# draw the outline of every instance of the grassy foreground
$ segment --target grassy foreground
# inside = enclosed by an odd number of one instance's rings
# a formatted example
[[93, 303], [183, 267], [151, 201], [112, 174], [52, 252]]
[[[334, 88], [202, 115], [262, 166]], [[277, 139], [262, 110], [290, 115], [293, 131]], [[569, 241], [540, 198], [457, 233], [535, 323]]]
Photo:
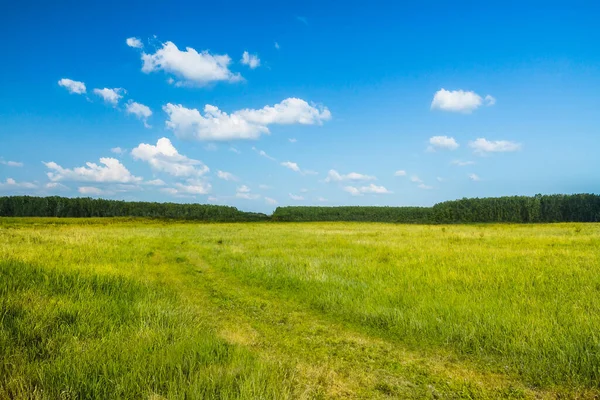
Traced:
[[600, 395], [600, 224], [419, 226], [366, 223], [301, 223], [189, 224], [136, 220], [94, 219], [81, 220], [0, 218], [0, 398], [68, 399], [83, 398], [249, 398], [595, 398]]

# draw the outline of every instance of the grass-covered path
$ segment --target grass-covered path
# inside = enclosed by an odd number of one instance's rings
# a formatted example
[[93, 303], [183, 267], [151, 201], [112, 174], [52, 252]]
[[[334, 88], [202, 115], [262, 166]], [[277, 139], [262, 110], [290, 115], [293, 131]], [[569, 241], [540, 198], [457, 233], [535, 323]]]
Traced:
[[600, 225], [476, 226], [406, 226], [375, 224], [175, 224], [143, 221], [88, 220], [4, 220], [0, 224], [0, 397], [15, 398], [543, 398], [568, 397], [591, 398], [598, 394], [599, 298]]

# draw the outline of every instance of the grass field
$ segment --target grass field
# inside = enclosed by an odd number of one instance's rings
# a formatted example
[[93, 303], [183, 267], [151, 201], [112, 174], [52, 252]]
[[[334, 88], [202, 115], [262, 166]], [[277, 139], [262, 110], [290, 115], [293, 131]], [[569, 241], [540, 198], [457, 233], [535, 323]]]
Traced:
[[0, 398], [86, 399], [237, 398], [597, 398], [600, 394], [600, 224], [419, 226], [365, 223], [281, 223], [201, 224], [130, 220], [4, 219], [0, 220]]

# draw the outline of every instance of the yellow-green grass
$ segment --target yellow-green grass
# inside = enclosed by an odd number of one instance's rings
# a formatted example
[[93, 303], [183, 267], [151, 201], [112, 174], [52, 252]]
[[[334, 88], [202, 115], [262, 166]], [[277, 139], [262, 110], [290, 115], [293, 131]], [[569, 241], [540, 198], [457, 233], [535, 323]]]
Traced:
[[448, 398], [593, 398], [600, 395], [600, 224], [419, 226], [364, 223], [284, 223], [202, 224], [110, 219], [14, 219], [0, 219], [0, 398]]

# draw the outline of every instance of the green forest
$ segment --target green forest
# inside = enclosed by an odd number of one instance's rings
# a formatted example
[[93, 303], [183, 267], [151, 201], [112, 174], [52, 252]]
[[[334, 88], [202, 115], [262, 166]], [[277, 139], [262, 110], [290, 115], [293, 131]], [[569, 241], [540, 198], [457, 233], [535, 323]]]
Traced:
[[234, 207], [215, 205], [144, 202], [132, 202], [86, 198], [11, 196], [7, 197], [0, 197], [0, 216], [9, 217], [135, 217], [177, 219], [222, 222], [269, 221], [302, 222], [309, 221], [353, 221], [430, 224], [475, 223], [498, 222], [513, 223], [560, 222], [600, 222], [600, 196], [593, 194], [512, 196], [492, 198], [467, 198], [439, 203], [431, 207], [397, 207], [343, 206], [335, 207], [301, 206], [278, 207], [271, 216], [260, 213], [243, 212]]

